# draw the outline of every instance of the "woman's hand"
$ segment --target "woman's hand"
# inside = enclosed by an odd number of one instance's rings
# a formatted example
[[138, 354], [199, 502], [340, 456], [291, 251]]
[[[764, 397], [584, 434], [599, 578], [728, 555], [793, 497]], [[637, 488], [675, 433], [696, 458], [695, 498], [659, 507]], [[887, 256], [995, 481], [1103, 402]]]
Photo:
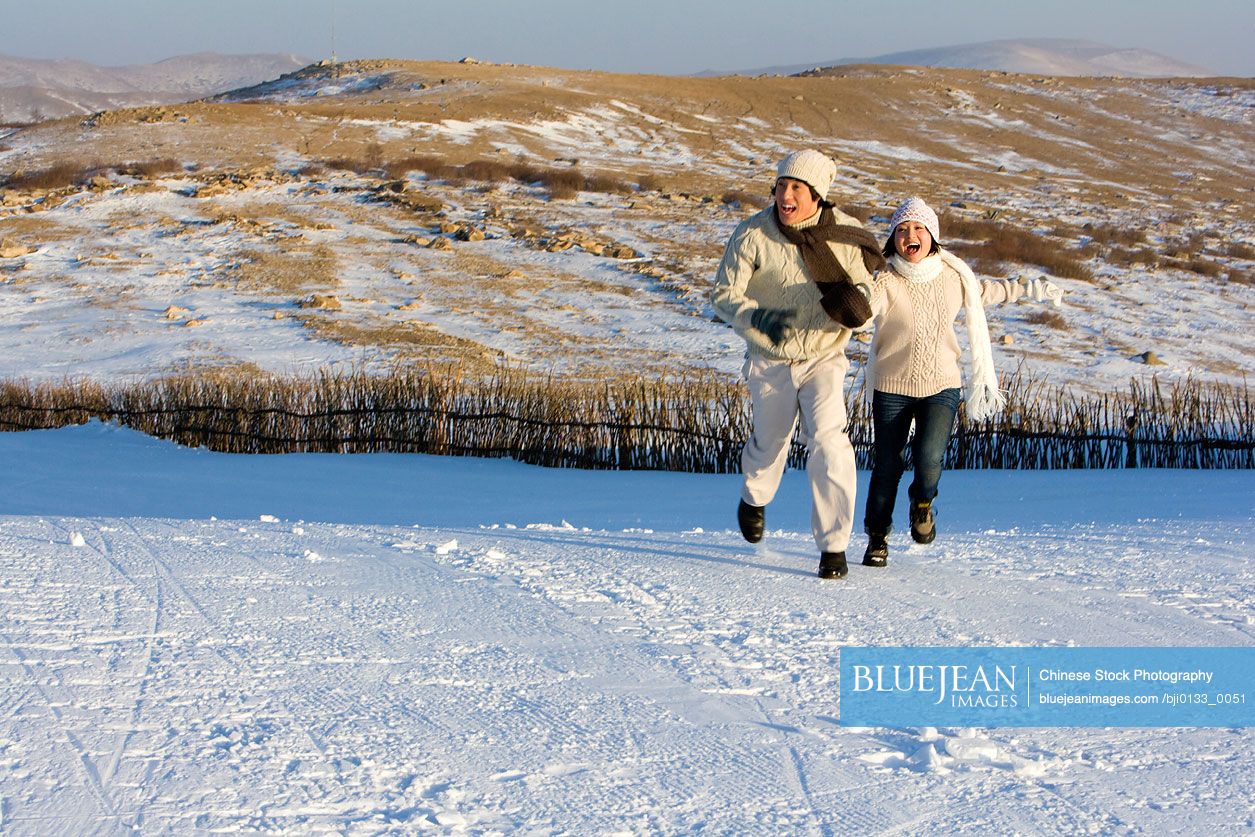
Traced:
[[1033, 301], [1040, 302], [1048, 301], [1056, 307], [1060, 306], [1064, 291], [1057, 286], [1043, 278], [1039, 278], [1027, 281], [1027, 294]]

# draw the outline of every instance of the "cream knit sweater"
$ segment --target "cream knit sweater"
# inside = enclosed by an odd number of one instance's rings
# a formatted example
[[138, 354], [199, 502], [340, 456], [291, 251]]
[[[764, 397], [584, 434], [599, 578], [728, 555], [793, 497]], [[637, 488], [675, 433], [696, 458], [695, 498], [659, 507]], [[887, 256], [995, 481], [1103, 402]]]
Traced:
[[[797, 361], [817, 359], [844, 351], [851, 332], [830, 318], [820, 305], [821, 293], [806, 271], [800, 250], [781, 235], [773, 217], [774, 207], [770, 206], [740, 223], [730, 238], [717, 272], [711, 302], [715, 312], [747, 342], [749, 352], [776, 360]], [[773, 346], [766, 336], [752, 327], [749, 318], [757, 308], [790, 310], [795, 313], [793, 327], [779, 346]], [[861, 251], [853, 245], [830, 242], [831, 247], [853, 282], [870, 289], [872, 278], [864, 265]], [[833, 208], [835, 222], [840, 225], [861, 226], [859, 221]], [[817, 214], [796, 226], [804, 229], [819, 222]]]
[[[928, 397], [945, 389], [961, 387], [960, 350], [954, 326], [957, 315], [964, 304], [962, 279], [954, 269], [944, 265], [934, 278], [920, 281], [908, 279], [891, 269], [879, 272], [874, 280], [871, 301], [875, 334], [871, 347], [869, 380], [874, 390], [913, 397]], [[1025, 295], [1026, 287], [1012, 280], [981, 280], [981, 304], [988, 305], [1013, 301]]]

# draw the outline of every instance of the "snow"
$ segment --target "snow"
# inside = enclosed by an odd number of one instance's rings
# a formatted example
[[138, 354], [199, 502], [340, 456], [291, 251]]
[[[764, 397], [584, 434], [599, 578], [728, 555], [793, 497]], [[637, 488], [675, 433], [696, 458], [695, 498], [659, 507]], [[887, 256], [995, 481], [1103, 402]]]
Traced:
[[507, 461], [400, 455], [231, 456], [177, 446], [99, 423], [63, 430], [0, 434], [0, 811], [4, 835], [230, 832], [333, 833], [1245, 833], [1255, 828], [1250, 785], [1255, 756], [1250, 729], [1108, 729], [842, 728], [838, 660], [844, 645], [1012, 645], [1249, 646], [1255, 638], [1251, 568], [1255, 477], [1240, 471], [950, 472], [943, 477], [938, 542], [923, 548], [894, 533], [889, 569], [855, 567], [843, 582], [817, 580], [804, 474], [790, 472], [769, 511], [767, 540], [751, 547], [731, 528], [738, 476], [545, 470]]

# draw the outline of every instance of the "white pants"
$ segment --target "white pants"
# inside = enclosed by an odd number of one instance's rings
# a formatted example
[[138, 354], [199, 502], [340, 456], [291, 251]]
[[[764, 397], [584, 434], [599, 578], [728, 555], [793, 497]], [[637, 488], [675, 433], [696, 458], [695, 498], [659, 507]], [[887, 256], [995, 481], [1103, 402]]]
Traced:
[[807, 468], [812, 492], [812, 532], [820, 551], [845, 552], [851, 536], [857, 485], [855, 455], [846, 431], [847, 419], [843, 390], [848, 363], [843, 353], [816, 360], [795, 362], [777, 361], [753, 355], [747, 359], [743, 371], [751, 397], [753, 430], [741, 453], [741, 464], [744, 477], [742, 498], [751, 505], [766, 506], [774, 499], [784, 471], [795, 426], [800, 413], [803, 438], [809, 452]]

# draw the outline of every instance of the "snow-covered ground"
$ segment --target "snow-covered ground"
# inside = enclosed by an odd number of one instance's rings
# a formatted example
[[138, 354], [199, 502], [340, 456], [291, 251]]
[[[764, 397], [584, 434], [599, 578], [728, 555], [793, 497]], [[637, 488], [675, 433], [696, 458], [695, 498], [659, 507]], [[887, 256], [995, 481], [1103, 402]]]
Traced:
[[1252, 646], [1255, 479], [1249, 472], [952, 472], [943, 477], [937, 543], [921, 548], [895, 533], [889, 569], [854, 568], [843, 582], [816, 580], [804, 475], [791, 472], [769, 514], [769, 538], [752, 548], [730, 528], [738, 477], [545, 470], [503, 461], [400, 455], [239, 457], [180, 447], [95, 424], [0, 437], [0, 833], [8, 835], [251, 832], [316, 833], [751, 834], [1054, 833], [1243, 834], [1254, 830], [1255, 747], [1250, 729], [853, 729], [840, 726], [838, 660], [842, 647], [888, 645]]

